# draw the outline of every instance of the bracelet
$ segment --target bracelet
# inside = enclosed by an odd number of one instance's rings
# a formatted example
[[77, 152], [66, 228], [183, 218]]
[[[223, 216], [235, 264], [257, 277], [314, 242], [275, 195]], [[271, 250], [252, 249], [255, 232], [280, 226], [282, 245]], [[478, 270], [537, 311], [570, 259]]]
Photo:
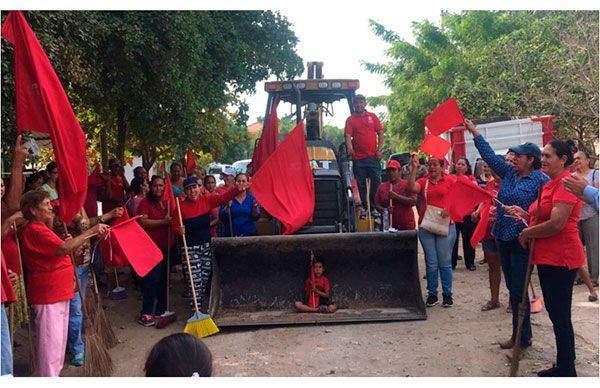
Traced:
[[104, 223], [104, 222], [101, 215], [100, 215], [96, 217], [97, 223], [99, 224]]

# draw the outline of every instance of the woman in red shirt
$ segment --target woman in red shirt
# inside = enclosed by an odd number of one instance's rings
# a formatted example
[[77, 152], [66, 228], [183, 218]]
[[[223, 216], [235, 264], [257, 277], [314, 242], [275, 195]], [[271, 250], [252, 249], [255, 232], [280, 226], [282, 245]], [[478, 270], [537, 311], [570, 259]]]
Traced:
[[[523, 230], [519, 236], [519, 241], [524, 247], [530, 239], [536, 239], [533, 251], [533, 264], [537, 265], [538, 273], [547, 311], [553, 324], [557, 347], [556, 366], [539, 372], [538, 377], [560, 376], [565, 377], [576, 376], [575, 363], [575, 340], [571, 318], [573, 284], [578, 268], [582, 267], [586, 262], [582, 244], [579, 238], [577, 225], [582, 207], [582, 201], [563, 187], [562, 178], [571, 176], [567, 168], [573, 161], [573, 154], [566, 142], [555, 140], [545, 146], [541, 155], [542, 171], [552, 179], [542, 189], [538, 223]], [[530, 206], [528, 215], [520, 209], [513, 209], [514, 214], [529, 216], [532, 225], [537, 206], [537, 200]]]
[[74, 296], [74, 269], [70, 258], [67, 254], [81, 246], [85, 240], [95, 234], [105, 235], [109, 227], [103, 224], [98, 224], [79, 235], [66, 241], [61, 240], [47, 225], [54, 217], [48, 192], [41, 190], [32, 190], [22, 197], [20, 204], [23, 215], [29, 222], [23, 229], [21, 239], [24, 264], [27, 270], [27, 296], [35, 315], [35, 322], [37, 334], [36, 345], [38, 375], [44, 377], [58, 377], [63, 366], [66, 346], [69, 314], [69, 302]]
[[[456, 222], [456, 238], [452, 252], [452, 269], [456, 268], [458, 259], [458, 248], [460, 236], [462, 236], [462, 241], [464, 260], [465, 265], [468, 270], [472, 271], [476, 270], [475, 261], [475, 249], [471, 246], [470, 241], [476, 227], [476, 223], [471, 220], [471, 215], [467, 215], [461, 222]], [[459, 157], [455, 163], [452, 172], [456, 177], [461, 176], [466, 176], [475, 185], [477, 185], [477, 181], [472, 172], [471, 166], [468, 160], [464, 157]]]
[[[438, 304], [437, 290], [438, 286], [438, 272], [442, 285], [443, 307], [449, 307], [453, 306], [452, 291], [452, 265], [451, 260], [452, 250], [456, 237], [455, 225], [450, 223], [448, 236], [437, 235], [419, 227], [418, 234], [425, 253], [428, 295], [426, 305], [430, 307]], [[428, 176], [416, 180], [416, 176], [419, 165], [418, 155], [414, 154], [410, 166], [410, 173], [407, 187], [407, 191], [417, 193], [421, 198], [419, 212], [419, 226], [422, 221], [428, 205], [442, 208], [440, 216], [449, 217], [445, 207], [445, 197], [455, 180], [454, 176], [443, 173], [444, 161], [430, 156], [427, 164]]]

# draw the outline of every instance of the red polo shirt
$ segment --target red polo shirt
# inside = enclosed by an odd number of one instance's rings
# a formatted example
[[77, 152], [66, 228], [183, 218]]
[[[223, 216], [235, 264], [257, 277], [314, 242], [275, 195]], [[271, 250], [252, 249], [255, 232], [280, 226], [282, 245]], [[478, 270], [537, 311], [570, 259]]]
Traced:
[[34, 304], [51, 304], [61, 301], [73, 299], [74, 295], [74, 271], [69, 256], [56, 256], [56, 252], [63, 241], [42, 222], [33, 221], [28, 223], [23, 230], [21, 239], [24, 264], [28, 271], [27, 276], [27, 285], [26, 290], [29, 303]]
[[[416, 226], [412, 206], [407, 206], [402, 204], [396, 200], [392, 200], [393, 209], [392, 216], [392, 226], [398, 230], [413, 230]], [[385, 208], [389, 208], [389, 193], [391, 182], [386, 182], [379, 185], [378, 189], [375, 196], [375, 204]], [[416, 199], [417, 194], [407, 192], [407, 180], [400, 179], [392, 188], [392, 191], [400, 195]]]
[[377, 116], [370, 112], [364, 111], [363, 114], [354, 113], [346, 120], [345, 127], [345, 134], [350, 134], [352, 137], [352, 143], [355, 153], [353, 159], [356, 160], [360, 160], [375, 156], [377, 148], [377, 133], [383, 131], [383, 128]]
[[[419, 195], [421, 199], [419, 210], [419, 224], [420, 224], [425, 213], [427, 203], [428, 204], [442, 208], [446, 208], [446, 203], [445, 198], [450, 188], [455, 181], [455, 177], [454, 176], [443, 173], [442, 178], [435, 183], [431, 182], [428, 177], [421, 178], [416, 181], [420, 186], [420, 190]], [[425, 193], [426, 183], [429, 180], [427, 194], [427, 198], [425, 198]]]
[[[563, 229], [555, 235], [544, 238], [536, 238], [533, 253], [533, 264], [538, 264], [562, 267], [566, 266], [569, 270], [581, 267], [586, 264], [586, 259], [581, 241], [578, 232], [578, 223], [582, 206], [582, 201], [573, 194], [566, 191], [561, 181], [562, 178], [571, 176], [567, 168], [563, 173], [546, 184], [542, 190], [540, 210], [538, 224], [542, 223], [549, 220], [554, 203], [563, 203], [573, 205], [572, 210]], [[529, 209], [530, 219], [530, 225], [533, 225], [537, 204], [537, 200], [531, 204]]]
[[[169, 225], [150, 228], [143, 228], [155, 244], [163, 251], [169, 248], [169, 232], [172, 233], [170, 241], [171, 245], [175, 244], [176, 238], [172, 229]], [[148, 198], [143, 198], [138, 205], [137, 212], [138, 215], [147, 215], [149, 220], [163, 220], [167, 215], [167, 209], [161, 207], [159, 203], [149, 201]]]

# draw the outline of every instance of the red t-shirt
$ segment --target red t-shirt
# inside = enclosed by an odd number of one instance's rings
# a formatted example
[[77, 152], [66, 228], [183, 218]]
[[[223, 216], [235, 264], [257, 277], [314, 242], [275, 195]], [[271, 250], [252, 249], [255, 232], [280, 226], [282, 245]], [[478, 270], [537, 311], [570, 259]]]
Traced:
[[[491, 232], [492, 232], [495, 221], [496, 213], [496, 207], [493, 203], [490, 208], [488, 223], [485, 236], [484, 235], [483, 240], [493, 240], [495, 239]], [[491, 193], [496, 197], [498, 193], [500, 185], [493, 179], [492, 179], [486, 183], [485, 190]]]
[[[392, 226], [398, 230], [413, 230], [416, 226], [412, 206], [407, 206], [396, 200], [392, 200], [393, 209], [392, 216]], [[379, 185], [378, 189], [375, 196], [375, 204], [385, 208], [389, 208], [389, 191], [391, 182], [386, 182]], [[417, 194], [407, 192], [407, 180], [399, 179], [392, 189], [397, 194], [416, 199]]]
[[[172, 246], [176, 240], [173, 229], [167, 225], [162, 226], [144, 229], [152, 240], [161, 250], [165, 250], [169, 248], [169, 232], [172, 233], [170, 241]], [[147, 215], [149, 220], [163, 220], [167, 215], [167, 210], [165, 206], [164, 210], [158, 203], [149, 201], [147, 198], [143, 198], [138, 205], [137, 212], [138, 215]]]
[[[329, 294], [330, 290], [330, 284], [328, 279], [323, 275], [321, 277], [317, 278], [315, 276], [315, 280], [314, 282], [315, 286], [318, 290], [327, 294]], [[310, 277], [308, 277], [305, 282], [305, 290], [307, 294], [311, 291], [310, 285]]]
[[1, 280], [1, 303], [12, 302], [16, 301], [16, 297], [11, 283], [8, 274], [7, 267], [4, 255], [2, 252], [1, 257], [1, 274], [0, 272]]
[[[416, 181], [420, 186], [420, 190], [419, 195], [421, 199], [419, 210], [419, 225], [424, 217], [427, 203], [428, 204], [442, 208], [446, 208], [446, 196], [450, 188], [454, 184], [456, 177], [444, 173], [441, 179], [434, 183], [427, 177], [420, 178]], [[427, 193], [427, 198], [425, 198], [425, 193], [426, 183], [429, 181]]]
[[355, 153], [353, 159], [356, 160], [360, 160], [375, 156], [377, 148], [377, 133], [384, 131], [381, 123], [376, 115], [370, 112], [365, 111], [362, 115], [354, 112], [346, 121], [345, 126], [345, 134], [350, 134], [352, 137], [352, 143]]
[[121, 176], [110, 177], [111, 181], [111, 185], [110, 200], [103, 202], [103, 213], [108, 212], [118, 207], [123, 205], [123, 200], [125, 193], [123, 186], [123, 180]]
[[15, 240], [15, 236], [14, 229], [11, 227], [9, 230], [7, 235], [2, 240], [1, 249], [3, 254], [6, 261], [7, 268], [19, 275], [21, 274], [21, 269], [20, 269], [18, 249], [17, 244]]
[[[561, 203], [573, 205], [573, 208], [563, 229], [555, 235], [544, 238], [536, 238], [533, 253], [533, 264], [538, 264], [562, 267], [567, 266], [569, 270], [581, 267], [586, 264], [586, 259], [581, 241], [578, 232], [578, 223], [582, 206], [582, 201], [577, 197], [565, 189], [562, 183], [562, 178], [571, 176], [566, 168], [563, 173], [550, 181], [543, 187], [538, 224], [542, 223], [550, 219], [553, 204], [557, 203]], [[530, 225], [533, 225], [537, 204], [537, 200], [532, 203], [529, 209], [530, 219]]]
[[56, 252], [63, 241], [51, 230], [41, 222], [34, 221], [27, 224], [22, 232], [21, 241], [24, 264], [28, 271], [27, 276], [27, 285], [26, 290], [29, 303], [34, 304], [51, 304], [61, 301], [73, 299], [74, 295], [74, 271], [69, 256], [56, 256]]

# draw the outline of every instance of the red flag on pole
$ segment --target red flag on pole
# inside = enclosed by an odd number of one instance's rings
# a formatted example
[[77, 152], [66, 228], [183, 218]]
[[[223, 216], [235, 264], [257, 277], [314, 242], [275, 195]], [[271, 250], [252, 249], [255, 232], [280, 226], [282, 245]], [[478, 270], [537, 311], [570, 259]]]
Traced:
[[434, 135], [429, 134], [425, 134], [424, 139], [419, 149], [428, 155], [432, 155], [439, 159], [444, 160], [451, 146], [449, 142], [444, 139]]
[[142, 216], [137, 216], [118, 224], [111, 226], [109, 235], [113, 245], [113, 249], [116, 246], [140, 277], [144, 277], [151, 270], [162, 260], [163, 256], [161, 251], [140, 225], [135, 221]]
[[265, 210], [279, 220], [283, 225], [284, 234], [291, 234], [298, 230], [307, 222], [311, 220], [314, 209], [314, 183], [308, 157], [304, 132], [304, 125], [301, 121], [287, 136], [253, 177], [251, 189], [257, 200]]
[[429, 130], [433, 135], [439, 135], [445, 132], [454, 126], [463, 122], [464, 122], [464, 118], [458, 106], [456, 99], [452, 97], [437, 106], [425, 119], [425, 124]]
[[163, 205], [169, 209], [170, 213], [168, 214], [174, 214], [173, 210], [176, 206], [175, 198], [170, 179], [168, 172], [166, 175], [165, 181], [165, 185], [163, 193], [162, 198]]
[[[112, 268], [126, 266], [128, 262], [127, 258], [125, 255], [117, 245], [112, 242], [114, 241], [107, 238], [101, 241], [101, 252], [104, 266], [108, 268]], [[111, 224], [110, 223], [111, 228], [125, 222], [130, 219], [127, 209], [123, 206], [123, 213], [121, 217], [115, 218]]]
[[489, 199], [493, 198], [493, 194], [481, 188], [476, 184], [464, 176], [457, 176], [455, 183], [451, 186], [446, 196], [446, 201], [448, 213], [454, 222], [461, 222], [465, 216], [471, 214], [479, 203]]
[[196, 166], [195, 158], [192, 149], [188, 149], [186, 155], [186, 173], [189, 175], [191, 172]]
[[[319, 298], [318, 294], [317, 294], [309, 288], [308, 293], [309, 293], [308, 306], [312, 308], [318, 308], [319, 306]], [[310, 271], [310, 280], [313, 285], [315, 283], [314, 262], [314, 254], [312, 250], [311, 249]]]
[[480, 241], [485, 237], [489, 222], [490, 210], [492, 206], [492, 201], [485, 201], [482, 205], [480, 212], [480, 218], [478, 223], [476, 227], [470, 240], [470, 244], [474, 249]]
[[254, 150], [252, 161], [255, 173], [257, 172], [267, 159], [275, 150], [278, 144], [278, 139], [279, 135], [278, 128], [278, 120], [276, 107], [278, 102], [274, 100], [271, 112], [264, 125], [260, 139]]
[[14, 47], [14, 69], [15, 75], [17, 132], [34, 131], [50, 135], [58, 168], [58, 191], [60, 202], [58, 217], [68, 225], [83, 206], [86, 197], [88, 182], [85, 136], [76, 118], [64, 89], [41, 45], [20, 11], [10, 11], [2, 28], [2, 34]]

